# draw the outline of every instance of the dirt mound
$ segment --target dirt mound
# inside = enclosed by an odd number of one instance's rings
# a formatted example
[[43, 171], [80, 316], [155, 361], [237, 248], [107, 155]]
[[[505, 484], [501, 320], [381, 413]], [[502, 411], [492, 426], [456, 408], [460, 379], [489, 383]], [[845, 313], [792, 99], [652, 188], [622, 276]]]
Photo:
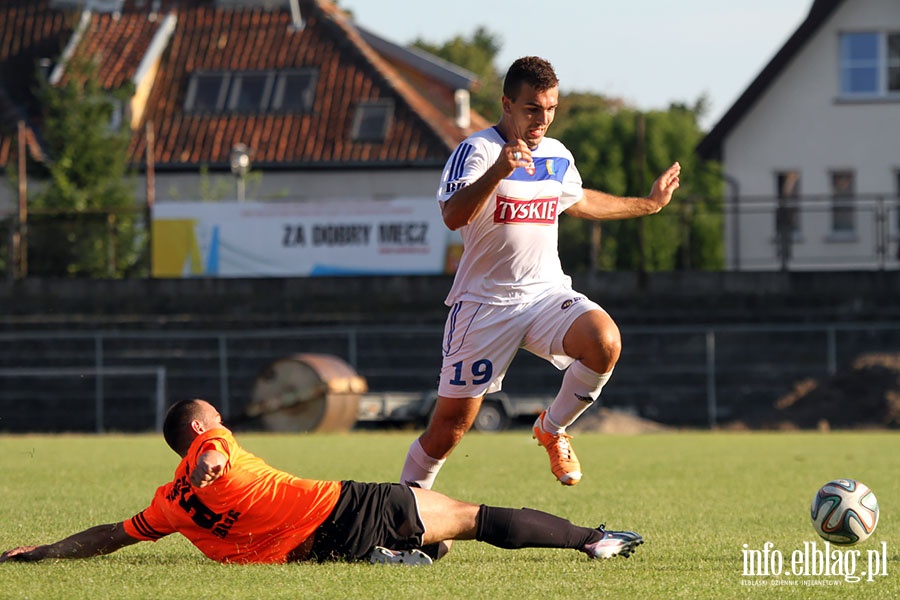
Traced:
[[858, 357], [849, 368], [823, 380], [806, 379], [797, 383], [792, 390], [780, 398], [768, 409], [746, 417], [732, 424], [731, 428], [792, 429], [816, 429], [893, 428], [900, 427], [900, 354], [866, 354]]
[[659, 432], [669, 430], [666, 426], [625, 412], [602, 407], [598, 407], [585, 413], [569, 429], [572, 433], [583, 432], [594, 432], [618, 434], [635, 434]]

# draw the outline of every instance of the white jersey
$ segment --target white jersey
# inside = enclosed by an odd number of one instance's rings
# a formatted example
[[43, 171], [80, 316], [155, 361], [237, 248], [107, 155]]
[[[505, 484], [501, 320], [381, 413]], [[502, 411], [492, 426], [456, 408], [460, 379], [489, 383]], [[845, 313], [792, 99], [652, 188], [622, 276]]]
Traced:
[[[558, 252], [558, 215], [582, 198], [582, 181], [571, 153], [560, 141], [545, 137], [536, 149], [532, 150], [534, 168], [519, 167], [501, 182], [480, 214], [476, 215], [471, 223], [460, 228], [463, 245], [463, 252], [446, 304], [450, 306], [463, 299], [488, 304], [507, 305], [530, 301], [555, 288], [571, 285], [571, 280], [562, 270]], [[497, 161], [505, 141], [496, 126], [473, 134], [459, 145], [446, 163], [437, 196], [442, 205], [459, 189], [476, 181]]]

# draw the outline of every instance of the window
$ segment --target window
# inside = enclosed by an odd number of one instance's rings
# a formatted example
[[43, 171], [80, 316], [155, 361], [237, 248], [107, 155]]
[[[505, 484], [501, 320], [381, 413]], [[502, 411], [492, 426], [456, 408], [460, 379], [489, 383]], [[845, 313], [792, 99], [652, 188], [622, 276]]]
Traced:
[[777, 204], [775, 208], [775, 240], [777, 256], [783, 270], [787, 270], [792, 253], [792, 247], [795, 239], [798, 235], [800, 226], [799, 219], [800, 172], [795, 170], [776, 172], [776, 190]]
[[84, 0], [50, 0], [50, 8], [57, 10], [81, 10], [87, 8], [96, 13], [121, 13], [123, 8], [124, 0], [92, 0], [89, 3]]
[[185, 98], [184, 108], [186, 112], [203, 113], [230, 112], [237, 113], [296, 112], [309, 112], [313, 105], [318, 72], [314, 69], [281, 70], [232, 72], [228, 71], [198, 71], [190, 75]]
[[353, 141], [368, 142], [380, 142], [385, 140], [392, 119], [394, 104], [390, 99], [378, 100], [363, 102], [358, 105], [355, 112], [352, 126], [351, 137]]
[[124, 103], [120, 100], [116, 98], [110, 98], [110, 103], [112, 109], [110, 119], [110, 130], [116, 132], [121, 130], [125, 117], [125, 110]]
[[900, 33], [895, 33], [887, 35], [887, 50], [888, 62], [887, 66], [888, 72], [888, 88], [889, 92], [895, 92], [900, 91]]
[[[900, 234], [900, 168], [895, 173], [895, 194], [897, 202], [896, 203], [895, 208], [897, 215], [897, 220], [896, 222], [898, 234]], [[900, 248], [898, 248], [898, 253], [900, 253]]]
[[831, 172], [832, 206], [831, 212], [832, 218], [832, 233], [851, 233], [855, 231], [855, 208], [853, 204], [855, 195], [855, 173], [851, 170], [837, 170]]
[[782, 232], [792, 234], [799, 233], [800, 228], [799, 209], [800, 187], [800, 172], [791, 170], [776, 173], [776, 194], [778, 201], [776, 212], [776, 232]]
[[287, 112], [311, 112], [315, 95], [318, 71], [311, 69], [289, 70], [278, 74], [271, 110]]
[[858, 32], [842, 34], [840, 40], [840, 93], [846, 96], [882, 96], [900, 93], [900, 33]]
[[185, 104], [186, 110], [197, 112], [204, 112], [221, 111], [225, 100], [230, 78], [228, 73], [196, 73], [191, 76], [188, 86]]
[[258, 72], [260, 73], [242, 73], [234, 77], [230, 92], [228, 106], [229, 110], [239, 112], [262, 112], [268, 104], [272, 86], [273, 73]]

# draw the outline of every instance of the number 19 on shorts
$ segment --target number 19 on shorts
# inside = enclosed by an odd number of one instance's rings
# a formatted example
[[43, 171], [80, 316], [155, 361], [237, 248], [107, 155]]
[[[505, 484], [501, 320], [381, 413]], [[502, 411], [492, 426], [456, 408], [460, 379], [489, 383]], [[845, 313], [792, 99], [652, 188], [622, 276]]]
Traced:
[[486, 359], [475, 360], [467, 369], [464, 361], [457, 362], [452, 365], [454, 369], [454, 377], [448, 382], [452, 385], [461, 386], [470, 385], [478, 385], [486, 383], [491, 380], [493, 373], [493, 367], [491, 361]]

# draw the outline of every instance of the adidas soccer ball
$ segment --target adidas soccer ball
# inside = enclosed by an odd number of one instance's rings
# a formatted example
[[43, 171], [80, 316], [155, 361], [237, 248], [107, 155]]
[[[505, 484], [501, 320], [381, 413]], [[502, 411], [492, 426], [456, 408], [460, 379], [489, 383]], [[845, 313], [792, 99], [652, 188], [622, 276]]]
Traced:
[[879, 507], [874, 493], [863, 483], [850, 479], [838, 479], [826, 483], [816, 492], [811, 505], [810, 514], [815, 531], [828, 542], [839, 545], [850, 545], [867, 540], [875, 530], [879, 516]]

